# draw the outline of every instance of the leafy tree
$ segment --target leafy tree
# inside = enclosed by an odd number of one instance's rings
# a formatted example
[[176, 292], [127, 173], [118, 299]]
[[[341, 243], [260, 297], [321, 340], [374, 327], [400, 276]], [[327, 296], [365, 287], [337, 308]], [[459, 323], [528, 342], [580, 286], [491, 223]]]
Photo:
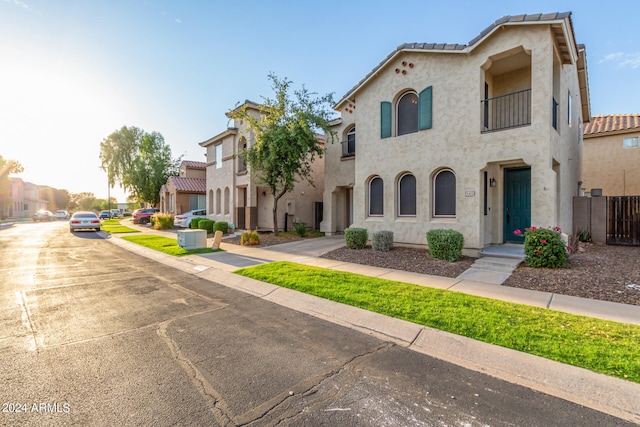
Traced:
[[10, 205], [9, 196], [9, 174], [17, 174], [23, 172], [23, 166], [17, 161], [8, 159], [4, 159], [0, 154], [0, 215], [5, 215], [5, 209]]
[[80, 193], [74, 193], [70, 194], [69, 209], [73, 211], [84, 210], [94, 210], [96, 199], [93, 193], [87, 192]]
[[166, 144], [162, 135], [157, 132], [147, 133], [138, 128], [125, 126], [111, 134], [100, 143], [100, 150], [101, 168], [107, 172], [109, 185], [113, 186], [117, 183], [130, 193], [136, 200], [156, 205], [159, 201], [159, 190], [169, 177], [177, 175], [182, 155], [177, 159], [172, 159], [170, 147]]
[[229, 117], [247, 122], [246, 133], [254, 136], [255, 143], [247, 147], [241, 154], [259, 182], [268, 188], [273, 198], [273, 234], [278, 235], [277, 209], [279, 199], [294, 188], [296, 183], [303, 180], [313, 186], [312, 173], [312, 164], [316, 157], [322, 158], [323, 146], [316, 132], [321, 132], [330, 137], [332, 143], [334, 138], [334, 133], [329, 126], [332, 113], [333, 95], [329, 94], [322, 97], [316, 97], [303, 86], [300, 90], [293, 91], [293, 98], [290, 92], [291, 82], [286, 78], [280, 79], [271, 72], [269, 76], [276, 99], [264, 98], [260, 108], [260, 117], [250, 115], [245, 104], [229, 112]]

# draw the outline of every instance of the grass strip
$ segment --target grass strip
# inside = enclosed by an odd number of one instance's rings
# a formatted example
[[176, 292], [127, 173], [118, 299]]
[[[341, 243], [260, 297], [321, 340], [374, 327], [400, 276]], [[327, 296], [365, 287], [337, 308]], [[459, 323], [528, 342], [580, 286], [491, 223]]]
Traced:
[[288, 262], [274, 262], [237, 270], [237, 274], [338, 302], [497, 345], [635, 382], [640, 384], [640, 326], [608, 321], [530, 306], [377, 278]]
[[171, 255], [178, 256], [216, 252], [222, 249], [215, 250], [208, 248], [195, 249], [187, 250], [181, 247], [177, 243], [177, 239], [174, 239], [162, 236], [150, 234], [141, 234], [143, 235], [127, 236], [123, 236], [122, 239], [144, 246], [151, 249]]
[[101, 225], [102, 230], [110, 234], [125, 233], [134, 233], [140, 231], [135, 229], [121, 225], [119, 219], [110, 219], [108, 220], [104, 220]]

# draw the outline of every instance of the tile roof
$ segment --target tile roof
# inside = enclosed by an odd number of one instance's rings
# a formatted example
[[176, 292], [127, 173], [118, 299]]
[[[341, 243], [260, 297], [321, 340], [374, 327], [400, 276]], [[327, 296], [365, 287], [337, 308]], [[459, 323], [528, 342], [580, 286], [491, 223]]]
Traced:
[[[390, 53], [335, 104], [334, 108], [340, 111], [342, 104], [372, 78], [382, 68], [393, 58], [403, 51], [417, 51], [446, 53], [448, 52], [463, 53], [471, 51], [475, 45], [493, 32], [498, 28], [505, 25], [517, 25], [541, 23], [552, 23], [563, 20], [567, 21], [573, 44], [575, 40], [571, 18], [571, 12], [554, 13], [543, 14], [526, 14], [514, 16], [505, 16], [497, 20], [486, 28], [466, 45], [456, 44], [434, 43], [405, 43], [400, 45]], [[569, 54], [572, 50], [567, 42], [564, 41], [558, 44], [565, 63], [567, 63]], [[562, 30], [554, 29], [556, 39], [563, 38]], [[575, 43], [573, 47], [578, 48]]]
[[640, 132], [640, 114], [614, 114], [612, 115], [597, 115], [593, 116], [591, 122], [585, 125], [583, 133], [585, 137], [601, 135], [607, 133], [622, 133], [636, 131]]
[[191, 192], [195, 192], [206, 193], [206, 180], [198, 178], [189, 178], [183, 177], [173, 176], [169, 178], [167, 183], [171, 183], [176, 191]]
[[189, 160], [183, 160], [180, 166], [184, 166], [193, 169], [206, 169], [206, 162], [193, 161]]

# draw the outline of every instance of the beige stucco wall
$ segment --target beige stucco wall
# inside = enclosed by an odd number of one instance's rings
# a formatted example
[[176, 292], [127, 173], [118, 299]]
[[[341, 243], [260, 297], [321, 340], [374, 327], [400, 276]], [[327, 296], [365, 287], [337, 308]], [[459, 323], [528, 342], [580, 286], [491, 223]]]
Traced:
[[623, 148], [623, 138], [628, 137], [640, 137], [640, 132], [628, 133], [607, 134], [603, 136], [593, 136], [584, 139], [582, 187], [585, 192], [590, 192], [594, 188], [601, 188], [604, 196], [640, 195], [640, 148]]
[[[573, 103], [575, 117], [572, 130], [561, 123], [557, 131], [551, 126], [554, 44], [549, 27], [541, 25], [511, 27], [504, 29], [467, 54], [411, 52], [400, 54], [377, 72], [376, 76], [357, 91], [354, 108], [342, 108], [341, 122], [334, 127], [339, 136], [352, 124], [357, 124], [356, 151], [355, 161], [340, 161], [341, 147], [327, 144], [325, 207], [325, 219], [322, 230], [330, 233], [337, 231], [336, 187], [353, 185], [353, 226], [368, 228], [370, 233], [381, 230], [392, 230], [397, 243], [426, 244], [426, 231], [435, 228], [450, 228], [463, 232], [466, 248], [479, 248], [492, 243], [502, 243], [503, 176], [505, 167], [531, 166], [531, 225], [571, 227], [571, 196], [576, 195], [579, 172], [580, 153], [579, 132], [580, 101], [577, 97]], [[490, 58], [509, 51], [522, 49], [530, 55], [530, 68], [511, 73], [520, 81], [513, 83], [513, 89], [519, 90], [518, 84], [523, 78], [531, 81], [531, 125], [481, 134], [482, 109], [480, 100], [484, 97], [484, 67]], [[394, 102], [407, 90], [418, 92], [433, 85], [433, 128], [410, 134], [380, 139], [380, 101]], [[431, 178], [444, 167], [453, 170], [456, 176], [456, 218], [437, 218], [432, 216], [433, 191]], [[415, 217], [400, 217], [396, 214], [397, 180], [406, 171], [416, 176], [417, 194], [417, 213]], [[374, 174], [384, 179], [384, 217], [367, 216], [367, 182]], [[565, 65], [562, 70], [561, 93], [569, 89], [579, 97], [575, 65]], [[488, 189], [488, 216], [483, 213], [483, 173], [485, 169], [498, 185]], [[554, 167], [554, 158], [561, 178], [559, 185]], [[561, 100], [560, 111], [566, 111], [566, 99]], [[415, 64], [412, 68], [404, 67], [401, 62]], [[395, 68], [405, 70], [406, 74], [396, 73]], [[502, 89], [510, 83], [500, 82]]]

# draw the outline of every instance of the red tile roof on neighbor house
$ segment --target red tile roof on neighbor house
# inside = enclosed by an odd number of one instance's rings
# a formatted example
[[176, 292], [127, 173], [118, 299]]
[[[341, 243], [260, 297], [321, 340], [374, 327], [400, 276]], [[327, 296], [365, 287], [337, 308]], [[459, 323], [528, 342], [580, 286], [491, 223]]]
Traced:
[[206, 169], [206, 162], [193, 161], [189, 160], [186, 160], [182, 161], [181, 166], [184, 166], [188, 168], [195, 169]]
[[206, 194], [206, 180], [198, 178], [189, 178], [183, 177], [173, 176], [168, 178], [168, 184], [171, 183], [173, 187], [176, 191], [189, 192], [196, 192]]
[[636, 131], [640, 132], [640, 114], [615, 114], [611, 115], [599, 115], [593, 116], [591, 121], [585, 125], [584, 131], [583, 133], [585, 137], [596, 136], [607, 133], [622, 133]]

